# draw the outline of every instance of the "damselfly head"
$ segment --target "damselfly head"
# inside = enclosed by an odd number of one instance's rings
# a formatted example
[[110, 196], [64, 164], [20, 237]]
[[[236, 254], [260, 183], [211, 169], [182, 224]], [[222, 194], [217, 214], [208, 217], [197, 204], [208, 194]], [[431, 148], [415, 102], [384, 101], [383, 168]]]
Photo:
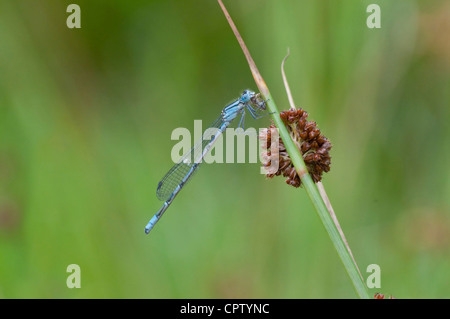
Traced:
[[245, 103], [250, 101], [255, 95], [255, 92], [249, 90], [245, 90], [242, 94], [240, 98], [241, 101]]

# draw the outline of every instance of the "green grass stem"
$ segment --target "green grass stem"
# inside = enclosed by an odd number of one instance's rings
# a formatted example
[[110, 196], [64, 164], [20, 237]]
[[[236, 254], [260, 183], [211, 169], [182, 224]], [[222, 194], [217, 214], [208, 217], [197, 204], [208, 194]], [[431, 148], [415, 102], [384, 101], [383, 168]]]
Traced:
[[350, 278], [357, 293], [360, 298], [370, 298], [368, 291], [350, 252], [344, 240], [341, 236], [334, 222], [318, 189], [309, 174], [302, 157], [279, 115], [279, 112], [274, 100], [264, 80], [258, 70], [244, 42], [230, 16], [221, 0], [217, 0], [222, 9], [246, 57], [253, 76], [261, 94], [266, 101], [269, 112], [273, 113], [272, 115], [274, 123], [279, 130], [279, 134], [284, 144], [292, 162], [312, 202], [314, 207], [320, 218]]

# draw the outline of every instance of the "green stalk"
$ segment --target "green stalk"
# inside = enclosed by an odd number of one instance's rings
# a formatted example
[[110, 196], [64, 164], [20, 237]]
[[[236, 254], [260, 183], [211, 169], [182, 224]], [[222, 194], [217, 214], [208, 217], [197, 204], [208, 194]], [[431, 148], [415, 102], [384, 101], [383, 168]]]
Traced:
[[356, 291], [360, 298], [370, 298], [364, 282], [360, 275], [357, 267], [353, 261], [353, 259], [337, 229], [321, 196], [316, 186], [308, 172], [302, 157], [297, 147], [291, 138], [289, 133], [279, 115], [278, 110], [271, 95], [268, 91], [263, 97], [268, 100], [267, 105], [270, 112], [274, 112], [273, 117], [274, 123], [278, 128], [280, 137], [281, 137], [292, 162], [297, 171], [306, 190], [330, 238], [333, 243], [338, 254], [353, 284]]
[[362, 277], [360, 275], [357, 265], [353, 261], [351, 254], [339, 232], [315, 184], [309, 174], [300, 152], [291, 137], [279, 115], [278, 109], [264, 80], [258, 70], [246, 46], [235, 25], [221, 0], [217, 0], [222, 9], [246, 57], [253, 76], [261, 94], [266, 101], [268, 109], [272, 114], [273, 119], [292, 162], [324, 226], [351, 280], [356, 291], [360, 298], [370, 298], [369, 294]]

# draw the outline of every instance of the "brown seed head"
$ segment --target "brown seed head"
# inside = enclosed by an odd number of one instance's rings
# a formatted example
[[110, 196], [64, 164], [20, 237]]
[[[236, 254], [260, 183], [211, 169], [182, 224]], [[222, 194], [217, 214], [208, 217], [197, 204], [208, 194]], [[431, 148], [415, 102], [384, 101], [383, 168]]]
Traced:
[[[332, 146], [328, 139], [322, 135], [315, 121], [307, 121], [308, 113], [300, 108], [298, 109], [291, 109], [280, 113], [280, 117], [287, 128], [291, 137], [302, 155], [310, 175], [315, 183], [321, 180], [323, 172], [328, 172], [330, 169], [331, 159], [329, 152]], [[287, 152], [283, 141], [279, 137], [279, 167], [276, 173], [265, 175], [270, 178], [282, 175], [287, 178], [286, 183], [292, 186], [297, 187], [301, 186], [301, 180], [296, 171]], [[259, 137], [265, 147], [262, 156], [263, 160], [262, 165], [267, 168], [271, 166], [272, 162], [270, 158], [271, 153], [270, 149], [271, 145], [271, 129], [276, 127], [272, 124], [266, 131], [267, 135], [263, 134]]]

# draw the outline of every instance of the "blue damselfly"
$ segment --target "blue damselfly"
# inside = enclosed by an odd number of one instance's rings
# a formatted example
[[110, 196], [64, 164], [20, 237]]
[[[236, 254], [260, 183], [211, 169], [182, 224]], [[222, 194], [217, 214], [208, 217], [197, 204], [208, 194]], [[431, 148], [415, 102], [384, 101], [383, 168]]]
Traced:
[[239, 98], [225, 107], [218, 118], [211, 125], [209, 129], [213, 128], [217, 131], [209, 138], [200, 140], [192, 147], [190, 151], [183, 155], [179, 162], [172, 167], [159, 183], [157, 189], [157, 198], [165, 203], [149, 222], [145, 228], [146, 235], [149, 233], [170, 205], [176, 196], [187, 182], [191, 179], [194, 174], [198, 169], [204, 158], [211, 149], [215, 141], [223, 134], [226, 129], [235, 118], [241, 115], [239, 127], [243, 126], [246, 109], [254, 119], [261, 117], [259, 114], [261, 110], [265, 110], [265, 101], [261, 100], [260, 95], [246, 89]]

